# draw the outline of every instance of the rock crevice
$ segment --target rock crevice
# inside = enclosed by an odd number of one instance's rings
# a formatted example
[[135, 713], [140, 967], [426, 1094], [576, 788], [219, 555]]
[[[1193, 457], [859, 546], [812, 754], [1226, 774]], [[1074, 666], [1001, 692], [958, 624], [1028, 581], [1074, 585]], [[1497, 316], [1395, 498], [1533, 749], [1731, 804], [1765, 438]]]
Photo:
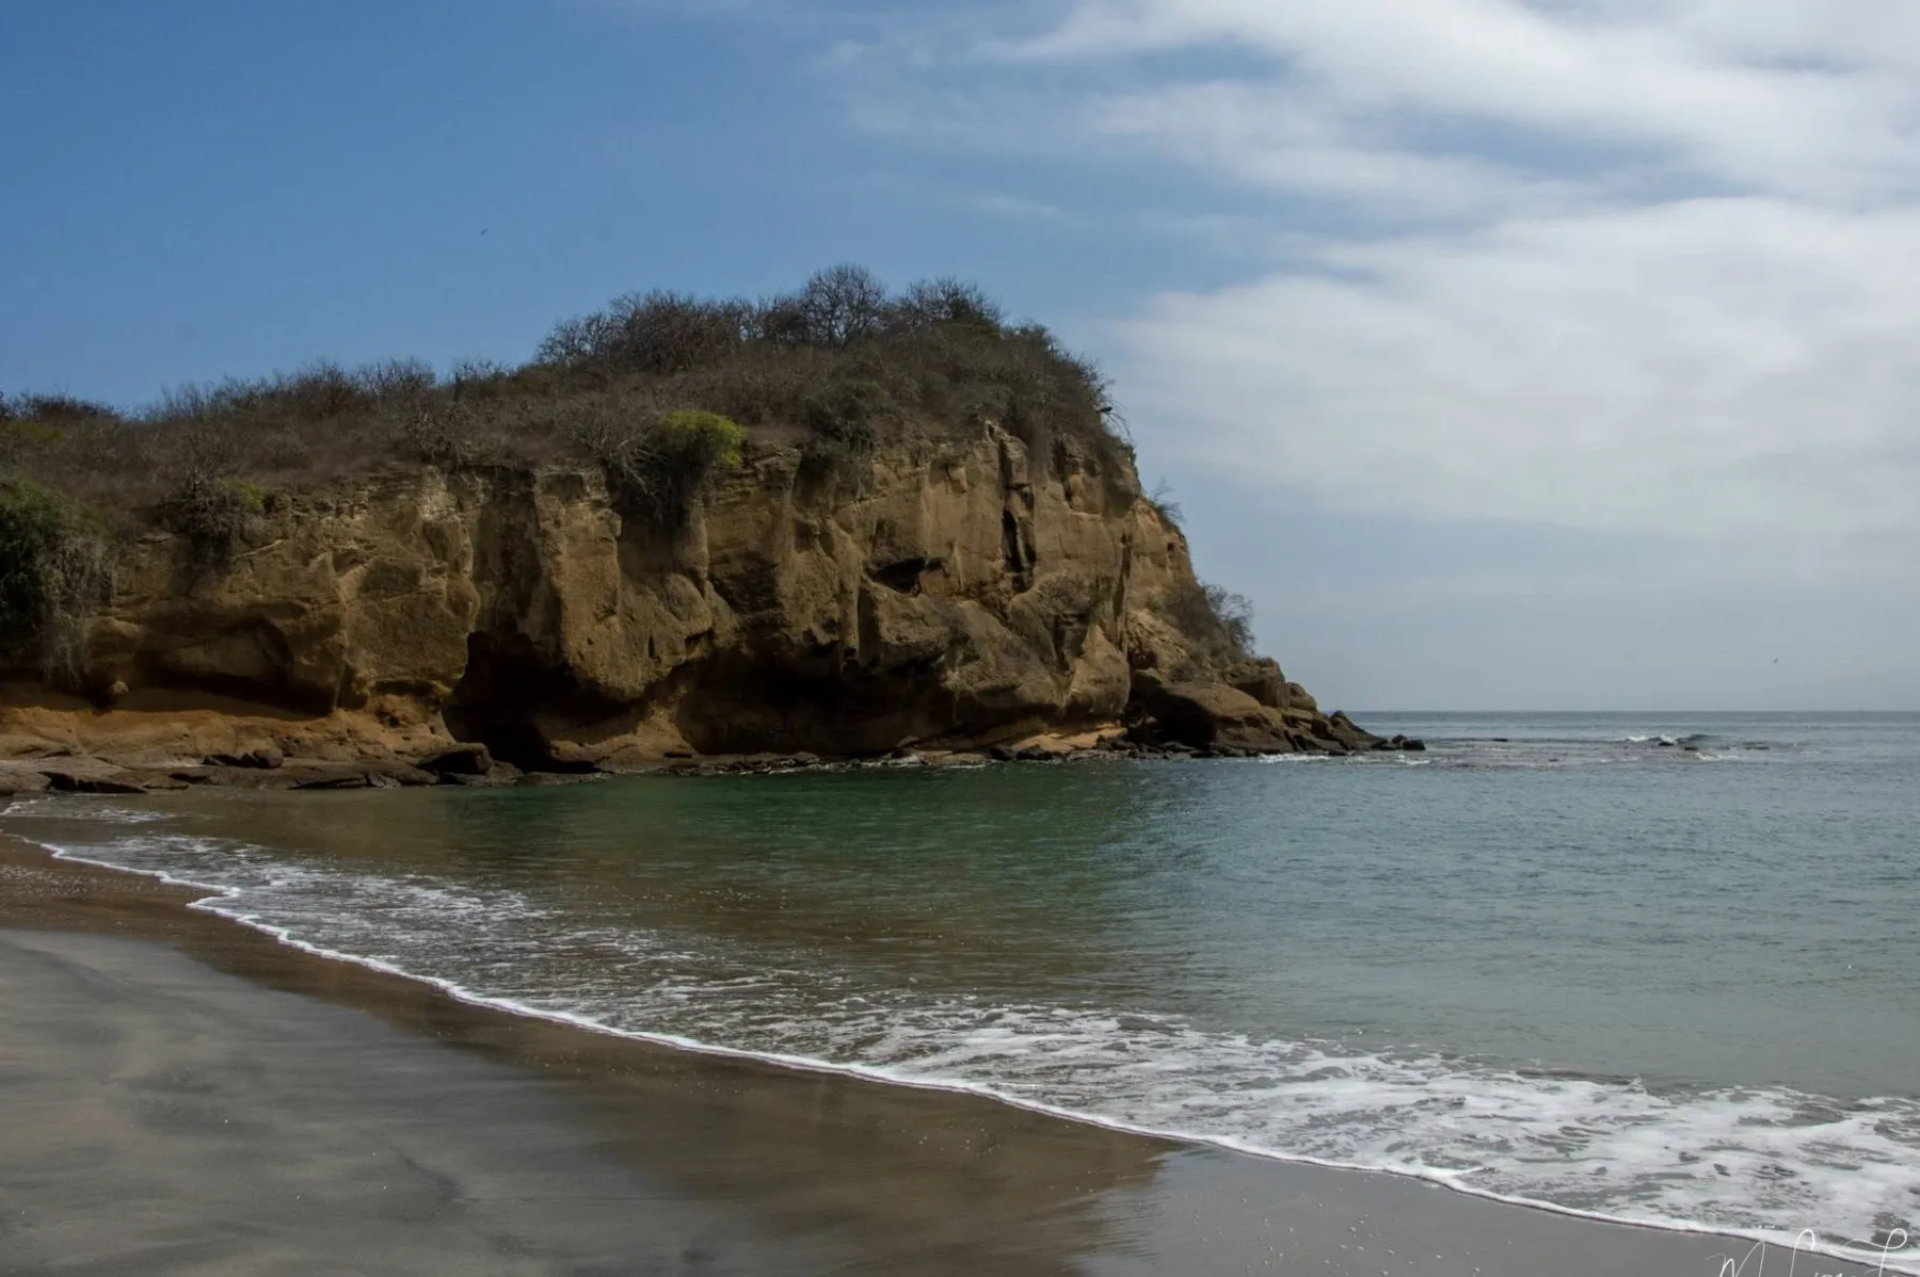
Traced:
[[1127, 474], [1101, 474], [1098, 460], [1060, 443], [1038, 468], [1020, 440], [989, 424], [970, 437], [881, 447], [858, 484], [803, 479], [792, 450], [763, 452], [710, 484], [673, 528], [626, 515], [594, 468], [415, 470], [276, 501], [223, 572], [200, 573], [182, 537], [152, 529], [124, 549], [110, 600], [90, 623], [78, 694], [49, 692], [23, 662], [0, 685], [0, 757], [89, 754], [128, 765], [271, 757], [297, 763], [417, 762], [463, 741], [485, 746], [496, 763], [530, 771], [617, 770], [719, 754], [887, 755], [909, 741], [926, 750], [978, 750], [1043, 737], [1238, 751], [1371, 748], [1378, 742], [1339, 716], [1328, 717], [1270, 661], [1208, 657], [1209, 646], [1170, 619], [1165, 601], [1196, 587], [1185, 540]]

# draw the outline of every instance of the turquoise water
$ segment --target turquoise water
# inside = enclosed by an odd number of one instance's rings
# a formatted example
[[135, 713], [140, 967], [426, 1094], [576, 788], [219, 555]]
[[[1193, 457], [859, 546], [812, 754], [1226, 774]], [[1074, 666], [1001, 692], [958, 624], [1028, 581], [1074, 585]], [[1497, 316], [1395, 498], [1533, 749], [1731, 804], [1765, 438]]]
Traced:
[[1091, 762], [952, 770], [905, 767], [762, 777], [619, 780], [563, 789], [299, 795], [199, 794], [108, 803], [45, 800], [13, 809], [3, 826], [76, 855], [224, 889], [217, 908], [303, 944], [440, 981], [468, 995], [636, 1034], [978, 1090], [1096, 1120], [1281, 1155], [1425, 1175], [1469, 1190], [1645, 1222], [1881, 1240], [1920, 1217], [1920, 716], [1445, 716], [1374, 714], [1361, 722], [1429, 740], [1429, 754], [1257, 762]]

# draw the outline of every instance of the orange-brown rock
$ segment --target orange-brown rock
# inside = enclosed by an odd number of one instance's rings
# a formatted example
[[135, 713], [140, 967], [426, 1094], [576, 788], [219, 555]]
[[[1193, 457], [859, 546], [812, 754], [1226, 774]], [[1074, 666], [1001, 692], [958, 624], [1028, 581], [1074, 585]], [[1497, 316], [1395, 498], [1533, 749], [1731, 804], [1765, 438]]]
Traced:
[[205, 573], [180, 537], [152, 529], [121, 553], [112, 598], [91, 623], [78, 694], [49, 692], [24, 665], [0, 685], [0, 758], [96, 757], [120, 768], [212, 767], [280, 786], [304, 765], [335, 764], [376, 783], [415, 783], [428, 772], [392, 770], [472, 741], [492, 751], [431, 772], [483, 775], [493, 759], [539, 770], [615, 769], [707, 754], [883, 755], [909, 739], [933, 751], [1032, 738], [1108, 740], [1122, 725], [1161, 720], [1168, 740], [1287, 750], [1306, 736], [1337, 737], [1310, 700], [1269, 661], [1215, 669], [1161, 605], [1194, 581], [1185, 540], [1141, 494], [1133, 473], [1110, 473], [1066, 443], [1038, 462], [1013, 436], [989, 424], [970, 437], [884, 447], [858, 484], [803, 475], [795, 450], [763, 449], [712, 484], [670, 530], [623, 511], [593, 468], [421, 470], [373, 477], [274, 502], [228, 567]]

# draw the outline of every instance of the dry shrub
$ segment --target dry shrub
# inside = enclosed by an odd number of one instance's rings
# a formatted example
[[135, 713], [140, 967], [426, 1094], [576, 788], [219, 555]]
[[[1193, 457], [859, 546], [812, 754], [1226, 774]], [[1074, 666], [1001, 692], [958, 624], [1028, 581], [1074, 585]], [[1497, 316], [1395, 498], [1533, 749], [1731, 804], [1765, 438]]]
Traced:
[[746, 430], [725, 415], [700, 410], [682, 410], [634, 415], [605, 402], [581, 415], [575, 440], [603, 469], [613, 496], [625, 514], [661, 528], [677, 528], [685, 522], [697, 493], [716, 473], [743, 465]]
[[801, 472], [814, 479], [833, 478], [855, 487], [870, 468], [871, 458], [885, 429], [898, 421], [901, 413], [892, 394], [880, 382], [869, 380], [846, 380], [823, 386], [802, 402], [802, 417], [811, 434], [802, 449]]
[[249, 522], [264, 510], [265, 490], [255, 483], [237, 477], [234, 442], [231, 427], [201, 424], [167, 435], [159, 469], [168, 486], [155, 510], [160, 524], [188, 540], [196, 573], [215, 573], [230, 566], [245, 538]]
[[1221, 586], [1189, 581], [1164, 594], [1158, 601], [1158, 610], [1190, 641], [1200, 665], [1216, 669], [1251, 656], [1253, 639], [1252, 627], [1254, 612], [1250, 600]]
[[[1124, 498], [1133, 492], [1132, 452], [1119, 432], [1104, 377], [1036, 324], [1012, 324], [978, 288], [950, 279], [921, 282], [894, 295], [862, 268], [841, 265], [818, 273], [797, 291], [760, 302], [660, 292], [626, 295], [604, 310], [557, 325], [530, 362], [515, 368], [464, 361], [439, 378], [418, 361], [389, 361], [353, 370], [325, 360], [288, 374], [181, 388], [136, 415], [65, 395], [11, 395], [0, 401], [0, 468], [118, 513], [146, 503], [195, 537], [213, 564], [230, 555], [245, 531], [247, 511], [229, 487], [241, 479], [296, 490], [366, 473], [382, 465], [537, 464], [571, 455], [599, 461], [638, 499], [670, 513], [686, 490], [647, 433], [672, 410], [701, 410], [785, 440], [798, 431], [806, 470], [860, 478], [876, 448], [890, 439], [960, 436], [991, 422], [1026, 441], [1038, 472], [1070, 453]], [[220, 440], [212, 468], [180, 465], [198, 437]]]

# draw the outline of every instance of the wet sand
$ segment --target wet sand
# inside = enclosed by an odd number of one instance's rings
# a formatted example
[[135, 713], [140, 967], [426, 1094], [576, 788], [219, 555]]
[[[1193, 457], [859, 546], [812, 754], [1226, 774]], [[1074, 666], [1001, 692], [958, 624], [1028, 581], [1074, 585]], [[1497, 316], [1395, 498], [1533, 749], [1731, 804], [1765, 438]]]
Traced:
[[[1654, 1274], [1759, 1273], [1761, 1256], [1743, 1241], [1614, 1226], [1491, 1202], [1400, 1178], [1285, 1164], [1065, 1122], [982, 1099], [701, 1056], [469, 1006], [428, 986], [307, 955], [187, 906], [194, 893], [124, 874], [56, 861], [37, 849], [0, 839], [0, 1274], [692, 1274], [1421, 1274], [1425, 1277]], [[1795, 1272], [1860, 1274], [1870, 1269], [1802, 1256]], [[1786, 1251], [1766, 1255], [1767, 1272], [1788, 1272]]]

